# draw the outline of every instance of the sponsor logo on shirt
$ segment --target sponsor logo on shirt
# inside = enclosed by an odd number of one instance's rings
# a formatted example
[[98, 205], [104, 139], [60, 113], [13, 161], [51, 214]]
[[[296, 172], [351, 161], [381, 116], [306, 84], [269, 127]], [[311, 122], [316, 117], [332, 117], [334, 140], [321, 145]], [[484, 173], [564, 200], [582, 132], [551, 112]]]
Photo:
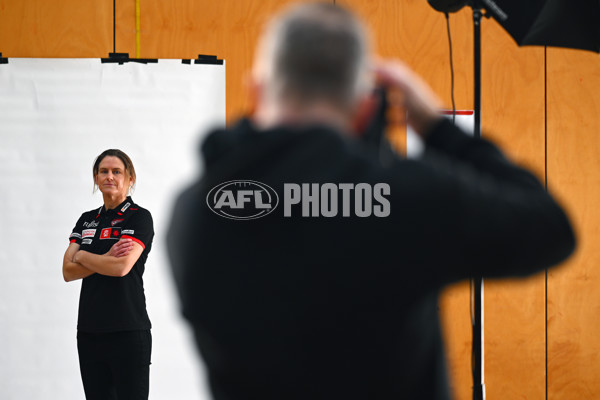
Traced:
[[89, 228], [93, 228], [98, 226], [99, 224], [99, 222], [97, 221], [93, 221], [89, 222], [84, 222], [83, 225], [84, 227]]
[[102, 229], [100, 237], [100, 239], [116, 239], [116, 240], [120, 239], [121, 233], [121, 228], [119, 227], [114, 227], [112, 228], [106, 228]]
[[91, 244], [92, 243], [92, 239], [91, 239], [87, 238], [89, 239], [84, 239], [82, 240], [82, 244], [87, 245], [87, 244]]
[[122, 230], [122, 234], [134, 234], [134, 230]]
[[127, 203], [122, 207], [121, 212], [124, 212], [130, 207], [131, 203], [127, 202], [129, 203]]
[[96, 230], [97, 229], [86, 229], [82, 231], [82, 238], [93, 237], [95, 236]]
[[111, 226], [113, 226], [125, 220], [123, 219], [115, 219], [111, 221]]
[[77, 233], [78, 232], [75, 232], [71, 233], [70, 237], [79, 238], [81, 238], [81, 234]]

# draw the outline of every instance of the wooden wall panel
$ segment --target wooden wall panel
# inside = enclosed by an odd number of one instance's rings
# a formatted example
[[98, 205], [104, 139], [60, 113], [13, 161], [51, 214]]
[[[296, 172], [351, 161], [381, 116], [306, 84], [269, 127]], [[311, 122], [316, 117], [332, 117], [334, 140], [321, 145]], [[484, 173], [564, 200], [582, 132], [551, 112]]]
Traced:
[[[128, 53], [131, 58], [136, 57], [136, 14], [135, 12], [136, 0], [116, 0], [115, 20], [116, 36], [113, 43], [113, 39], [112, 24], [111, 27], [111, 35], [110, 52]], [[145, 12], [152, 12], [152, 10], [147, 8], [146, 0], [140, 0], [140, 6], [141, 16]], [[104, 1], [111, 2], [110, 0], [102, 0]], [[111, 25], [112, 23], [112, 14], [111, 16]], [[141, 29], [143, 32], [143, 25]]]
[[444, 336], [451, 390], [453, 399], [460, 400], [467, 400], [472, 399], [472, 372], [471, 368], [472, 340], [470, 313], [470, 289], [469, 282], [465, 281], [451, 286], [445, 289], [440, 298], [440, 314]]
[[[337, 3], [348, 6], [364, 19], [372, 32], [375, 51], [380, 57], [401, 59], [422, 75], [443, 100], [447, 108], [451, 108], [450, 90], [451, 86], [448, 43], [445, 17], [431, 8], [425, 1], [413, 0], [392, 2], [381, 0], [338, 0]], [[456, 399], [470, 399], [472, 394], [471, 363], [471, 327], [468, 283], [461, 283], [447, 289], [442, 295], [440, 301], [440, 311], [448, 357], [448, 367], [451, 378], [452, 391]], [[470, 13], [465, 10], [452, 16], [450, 20], [453, 42], [455, 77], [455, 101], [458, 109], [473, 109], [472, 49], [473, 45]], [[405, 130], [395, 130], [393, 136], [405, 134]]]
[[198, 54], [216, 55], [220, 58], [226, 60], [226, 106], [228, 119], [233, 119], [247, 112], [251, 108], [250, 99], [244, 83], [250, 71], [257, 41], [264, 25], [272, 14], [286, 4], [292, 3], [292, 0], [271, 0], [251, 1], [223, 0], [219, 1], [175, 0], [166, 1], [156, 0], [145, 0], [143, 3], [141, 23], [141, 58], [196, 58]]
[[[497, 142], [511, 158], [533, 169], [543, 182], [545, 165], [544, 98], [544, 49], [539, 47], [519, 47], [505, 31], [493, 20], [483, 19], [482, 24], [482, 114], [483, 136]], [[491, 399], [544, 399], [545, 392], [545, 273], [526, 280], [485, 281], [484, 296], [485, 340], [485, 379], [487, 396]]]
[[576, 50], [548, 49], [548, 178], [550, 189], [557, 193], [571, 212], [578, 233], [579, 247], [576, 255], [565, 267], [548, 273], [548, 400], [598, 398], [600, 391], [600, 291], [600, 171], [600, 58], [597, 54]]
[[112, 1], [106, 0], [89, 2], [77, 0], [62, 0], [58, 1], [32, 0], [23, 1], [15, 0], [0, 0], [0, 51], [6, 57], [105, 57], [112, 48]]
[[[385, 58], [397, 58], [407, 63], [425, 79], [442, 99], [447, 106], [451, 106], [450, 91], [450, 78], [449, 55], [445, 17], [431, 8], [424, 0], [410, 0], [393, 2], [380, 0], [338, 0], [337, 4], [345, 5], [354, 10], [365, 20], [373, 34], [373, 45], [376, 53]], [[458, 108], [471, 109], [473, 104], [472, 87], [472, 36], [469, 29], [470, 17], [465, 11], [451, 16], [451, 28], [454, 33], [453, 41], [455, 70], [455, 98]]]

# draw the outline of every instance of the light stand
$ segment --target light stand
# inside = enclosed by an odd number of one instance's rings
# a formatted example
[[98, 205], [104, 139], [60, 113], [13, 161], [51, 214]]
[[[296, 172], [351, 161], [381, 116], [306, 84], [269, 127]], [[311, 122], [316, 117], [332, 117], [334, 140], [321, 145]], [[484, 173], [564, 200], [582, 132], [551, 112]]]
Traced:
[[[471, 277], [472, 315], [472, 361], [473, 395], [473, 400], [485, 400], [484, 363], [484, 335], [483, 302], [483, 277]], [[484, 15], [482, 9], [481, 0], [428, 0], [428, 3], [435, 9], [446, 14], [458, 11], [466, 5], [472, 6], [473, 11], [474, 33], [474, 138], [481, 138], [481, 22]]]
[[[471, 279], [473, 304], [472, 337], [472, 349], [473, 359], [472, 363], [473, 389], [473, 400], [485, 400], [484, 363], [484, 338], [483, 281], [483, 277], [475, 277]], [[473, 0], [472, 2], [474, 29], [474, 134], [475, 138], [481, 138], [481, 22], [483, 14], [478, 0]]]

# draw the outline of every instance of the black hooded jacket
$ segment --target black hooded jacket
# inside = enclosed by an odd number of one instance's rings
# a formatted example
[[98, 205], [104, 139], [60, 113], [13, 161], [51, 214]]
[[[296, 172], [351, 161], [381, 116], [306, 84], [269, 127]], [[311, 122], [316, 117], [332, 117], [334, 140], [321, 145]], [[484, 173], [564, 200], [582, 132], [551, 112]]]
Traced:
[[[260, 131], [245, 119], [231, 129], [211, 133], [202, 144], [205, 169], [200, 180], [182, 193], [175, 206], [168, 239], [170, 257], [185, 316], [193, 328], [198, 347], [206, 363], [214, 399], [449, 399], [448, 387], [437, 309], [438, 292], [447, 284], [478, 275], [486, 278], [528, 275], [563, 261], [575, 249], [574, 235], [566, 215], [532, 174], [508, 161], [492, 143], [467, 136], [447, 120], [439, 121], [427, 137], [425, 154], [420, 161], [398, 159], [384, 168], [362, 143], [325, 126], [281, 127]], [[278, 206], [262, 218], [239, 220], [227, 218], [214, 211], [215, 195], [207, 196], [216, 185], [235, 180], [260, 182], [277, 192]], [[309, 216], [302, 216], [302, 202], [292, 205], [285, 184], [308, 185], [315, 197], [306, 207]], [[338, 213], [331, 217], [332, 203], [323, 209], [322, 187], [328, 187], [329, 200], [339, 184], [349, 184], [345, 217], [342, 190], [337, 190]], [[356, 197], [360, 183], [364, 189], [379, 184], [389, 184], [387, 216], [384, 204], [367, 191]], [[371, 205], [370, 216], [358, 215]]]

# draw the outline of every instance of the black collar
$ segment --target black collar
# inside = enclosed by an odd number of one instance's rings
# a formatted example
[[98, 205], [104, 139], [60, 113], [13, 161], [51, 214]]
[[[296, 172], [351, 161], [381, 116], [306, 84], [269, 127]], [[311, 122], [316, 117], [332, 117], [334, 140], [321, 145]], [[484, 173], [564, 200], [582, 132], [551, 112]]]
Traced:
[[125, 200], [113, 209], [109, 209], [107, 210], [103, 204], [100, 208], [99, 207], [97, 218], [101, 215], [105, 213], [109, 213], [110, 214], [115, 213], [122, 214], [134, 204], [132, 198], [128, 195]]

